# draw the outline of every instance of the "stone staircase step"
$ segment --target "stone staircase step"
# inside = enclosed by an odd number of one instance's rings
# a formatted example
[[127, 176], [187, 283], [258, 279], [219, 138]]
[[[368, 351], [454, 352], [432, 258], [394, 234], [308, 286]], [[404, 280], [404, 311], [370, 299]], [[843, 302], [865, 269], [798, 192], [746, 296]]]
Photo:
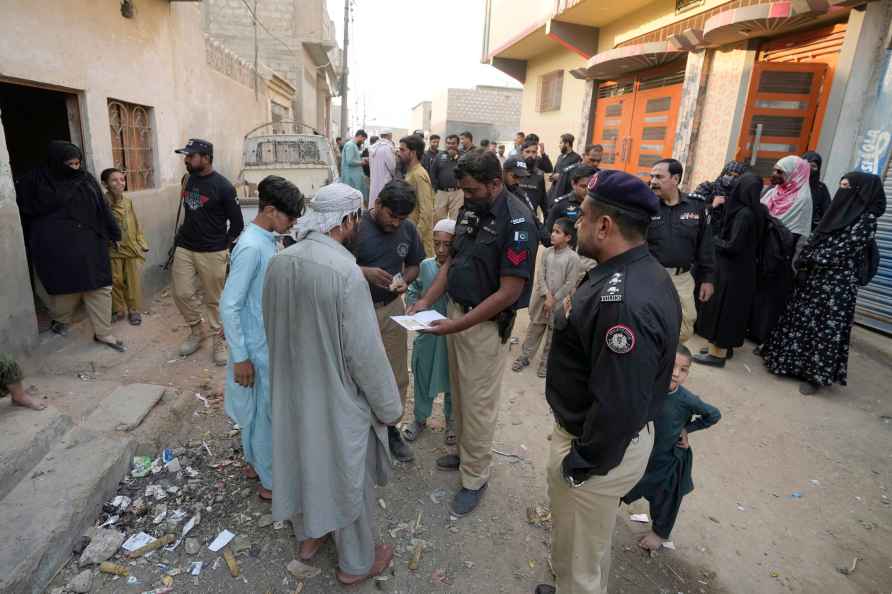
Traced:
[[163, 386], [148, 384], [131, 384], [116, 388], [111, 394], [101, 401], [98, 407], [88, 416], [82, 426], [88, 429], [102, 432], [113, 431], [130, 431], [138, 426], [146, 416], [162, 397], [165, 391]]
[[0, 406], [0, 433], [3, 437], [0, 449], [0, 499], [4, 498], [33, 467], [40, 461], [63, 434], [72, 427], [72, 419], [51, 406], [42, 411], [35, 411], [9, 404], [9, 399], [5, 399]]
[[135, 443], [131, 440], [117, 435], [106, 435], [78, 426], [68, 432], [44, 457], [0, 502], [0, 521], [3, 537], [0, 541], [0, 592], [15, 594], [35, 594], [43, 592], [61, 565], [70, 558], [72, 547], [95, 520], [104, 501], [112, 497], [119, 482], [127, 471]]

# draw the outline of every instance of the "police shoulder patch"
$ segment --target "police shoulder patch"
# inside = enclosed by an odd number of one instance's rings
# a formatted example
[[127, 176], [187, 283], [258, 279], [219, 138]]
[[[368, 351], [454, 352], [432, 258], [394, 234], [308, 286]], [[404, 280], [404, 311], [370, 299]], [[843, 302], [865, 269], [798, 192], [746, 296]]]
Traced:
[[620, 324], [611, 327], [607, 330], [605, 339], [607, 347], [616, 354], [626, 354], [630, 352], [634, 349], [636, 342], [636, 338], [634, 333], [630, 327]]
[[526, 222], [527, 219], [524, 217], [521, 217], [517, 218], [511, 219], [511, 224], [520, 224]]

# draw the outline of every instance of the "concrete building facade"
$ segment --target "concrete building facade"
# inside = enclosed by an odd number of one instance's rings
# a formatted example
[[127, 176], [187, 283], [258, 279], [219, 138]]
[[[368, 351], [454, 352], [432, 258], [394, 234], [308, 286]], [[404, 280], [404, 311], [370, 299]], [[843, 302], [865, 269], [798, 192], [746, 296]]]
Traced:
[[[190, 137], [203, 137], [215, 143], [215, 168], [234, 182], [241, 168], [243, 134], [271, 118], [275, 103], [291, 104], [295, 89], [285, 80], [260, 63], [257, 68], [202, 32], [201, 7], [192, 3], [147, 0], [139, 3], [133, 16], [123, 17], [120, 5], [77, 0], [47, 7], [45, 2], [13, 0], [4, 6], [5, 18], [0, 22], [0, 178], [0, 274], [4, 279], [0, 302], [0, 351], [22, 351], [33, 345], [37, 337], [36, 309], [13, 181], [44, 162], [47, 142], [53, 139], [70, 140], [84, 149], [86, 167], [96, 175], [105, 167], [118, 166], [126, 169], [129, 192], [151, 248], [145, 266], [146, 292], [152, 292], [168, 280], [162, 268], [172, 243], [183, 169], [182, 156], [173, 153]], [[65, 59], [74, 49], [91, 59]]]
[[[887, 176], [892, 132], [888, 111], [892, 97], [890, 34], [892, 0], [806, 0], [789, 2], [766, 0], [632, 0], [607, 4], [593, 0], [531, 0], [522, 4], [505, 0], [485, 0], [483, 60], [524, 84], [521, 129], [538, 132], [547, 144], [556, 142], [560, 132], [571, 131], [580, 140], [603, 144], [605, 151], [603, 166], [647, 177], [654, 161], [672, 156], [685, 166], [684, 187], [717, 178], [725, 162], [736, 159], [747, 163], [754, 172], [767, 177], [778, 158], [815, 149], [824, 156], [823, 179], [833, 189], [844, 172], [857, 169]], [[859, 316], [866, 323], [892, 333], [892, 219], [888, 213], [880, 226], [881, 268], [876, 280], [859, 296]]]
[[520, 125], [522, 90], [509, 87], [481, 86], [470, 89], [451, 88], [444, 89], [432, 98], [431, 105], [431, 116], [430, 131], [442, 136], [469, 131], [473, 134], [475, 143], [482, 139], [504, 142], [511, 140]]
[[251, 63], [256, 59], [284, 76], [296, 91], [289, 106], [294, 120], [306, 126], [300, 132], [315, 130], [331, 138], [335, 136], [331, 127], [332, 111], [331, 101], [337, 90], [342, 52], [337, 43], [334, 24], [328, 14], [324, 0], [266, 0], [252, 4], [237, 0], [204, 0], [201, 4], [203, 26], [206, 33], [219, 40]]
[[431, 133], [431, 117], [432, 101], [422, 101], [415, 105], [412, 109], [409, 122], [409, 130], [423, 130], [426, 139]]

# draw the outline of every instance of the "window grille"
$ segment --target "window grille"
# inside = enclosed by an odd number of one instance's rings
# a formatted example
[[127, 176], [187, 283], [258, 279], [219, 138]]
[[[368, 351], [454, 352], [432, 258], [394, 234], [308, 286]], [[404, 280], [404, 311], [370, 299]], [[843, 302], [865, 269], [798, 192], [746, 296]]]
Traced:
[[151, 108], [115, 100], [108, 100], [108, 111], [114, 166], [124, 172], [128, 191], [136, 191], [155, 187], [154, 172], [153, 139], [150, 112]]
[[539, 83], [537, 103], [537, 112], [544, 112], [560, 110], [562, 97], [563, 75], [563, 70], [558, 70], [539, 77]]

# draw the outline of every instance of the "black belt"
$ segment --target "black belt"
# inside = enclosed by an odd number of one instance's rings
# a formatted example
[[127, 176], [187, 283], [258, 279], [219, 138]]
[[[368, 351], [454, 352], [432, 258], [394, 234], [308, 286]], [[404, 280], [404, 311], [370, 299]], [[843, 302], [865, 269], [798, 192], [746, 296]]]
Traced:
[[379, 301], [374, 302], [374, 306], [376, 309], [387, 306], [388, 305], [394, 301], [398, 296], [399, 295], [394, 295], [394, 296], [387, 300]]
[[[684, 267], [675, 267], [674, 270], [674, 275], [677, 276], [682, 275], [687, 273], [691, 271], [691, 266], [686, 266]], [[671, 269], [674, 267], [668, 267], [667, 268]]]

